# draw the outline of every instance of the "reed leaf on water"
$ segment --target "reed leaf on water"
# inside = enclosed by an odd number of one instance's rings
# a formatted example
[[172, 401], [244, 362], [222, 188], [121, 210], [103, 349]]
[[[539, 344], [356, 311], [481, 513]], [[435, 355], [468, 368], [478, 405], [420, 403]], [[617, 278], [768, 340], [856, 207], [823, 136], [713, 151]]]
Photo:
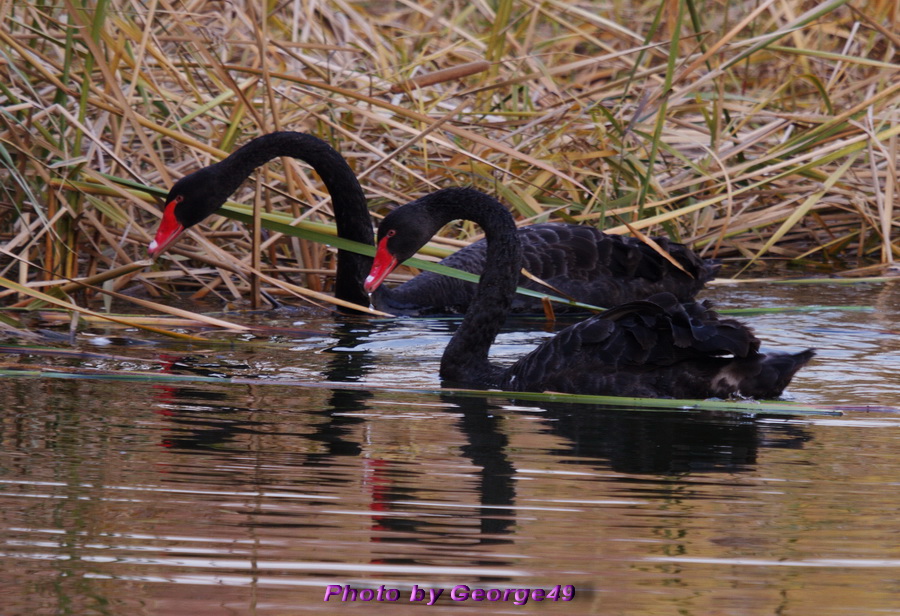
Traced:
[[841, 416], [841, 410], [785, 402], [706, 400], [688, 400], [599, 396], [553, 393], [488, 391], [446, 388], [423, 388], [386, 386], [368, 383], [340, 382], [314, 382], [283, 379], [262, 379], [242, 377], [216, 377], [136, 371], [115, 371], [90, 368], [58, 370], [51, 370], [44, 367], [22, 366], [18, 368], [0, 368], [0, 377], [29, 378], [87, 379], [130, 382], [177, 383], [206, 383], [248, 385], [264, 388], [268, 386], [305, 388], [358, 389], [378, 393], [428, 395], [492, 398], [505, 398], [557, 404], [600, 406], [626, 411], [669, 412], [714, 412], [723, 414], [793, 416]]

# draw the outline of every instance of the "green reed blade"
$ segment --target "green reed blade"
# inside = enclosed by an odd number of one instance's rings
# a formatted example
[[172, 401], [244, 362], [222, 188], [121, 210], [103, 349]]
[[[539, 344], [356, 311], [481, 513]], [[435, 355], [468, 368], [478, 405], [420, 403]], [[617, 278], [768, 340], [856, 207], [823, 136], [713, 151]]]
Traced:
[[626, 411], [709, 412], [733, 414], [741, 416], [773, 415], [784, 416], [839, 416], [843, 414], [840, 410], [786, 402], [666, 399], [640, 398], [552, 393], [522, 392], [509, 392], [497, 390], [483, 390], [401, 387], [349, 382], [316, 382], [280, 379], [261, 379], [241, 377], [210, 377], [195, 375], [162, 374], [158, 372], [81, 370], [32, 370], [0, 369], [0, 378], [39, 378], [84, 379], [129, 382], [151, 382], [156, 383], [185, 382], [263, 387], [267, 386], [351, 390], [391, 393], [489, 398], [502, 397], [517, 400], [563, 404], [601, 406], [609, 409]]

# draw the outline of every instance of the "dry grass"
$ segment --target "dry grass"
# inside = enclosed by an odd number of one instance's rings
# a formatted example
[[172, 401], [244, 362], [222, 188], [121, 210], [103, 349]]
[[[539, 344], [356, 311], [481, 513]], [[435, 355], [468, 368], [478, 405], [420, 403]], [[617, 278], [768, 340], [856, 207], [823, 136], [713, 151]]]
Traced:
[[[678, 0], [640, 4], [546, 0], [349, 2], [345, 0], [295, 0], [270, 3], [243, 2], [102, 0], [83, 10], [69, 0], [0, 1], [0, 178], [1, 293], [6, 304], [33, 305], [39, 291], [62, 300], [72, 279], [92, 278], [82, 304], [126, 288], [161, 299], [174, 289], [230, 300], [247, 296], [254, 270], [269, 290], [287, 293], [281, 279], [328, 293], [334, 250], [307, 239], [272, 232], [255, 252], [247, 226], [215, 215], [156, 267], [128, 266], [144, 257], [158, 218], [158, 198], [176, 178], [216, 160], [256, 135], [280, 129], [304, 130], [328, 140], [347, 157], [361, 178], [375, 213], [439, 187], [467, 183], [497, 195], [513, 208], [523, 223], [559, 217], [624, 232], [631, 228], [672, 237], [742, 266], [773, 259], [831, 271], [890, 264], [900, 256], [897, 185], [900, 108], [900, 7], [895, 0], [805, 2], [782, 0], [730, 3]], [[306, 168], [292, 161], [270, 163], [236, 198], [298, 221], [331, 223], [327, 194]], [[448, 233], [448, 247], [476, 239], [478, 230], [464, 225]], [[439, 73], [475, 62], [473, 74]]]

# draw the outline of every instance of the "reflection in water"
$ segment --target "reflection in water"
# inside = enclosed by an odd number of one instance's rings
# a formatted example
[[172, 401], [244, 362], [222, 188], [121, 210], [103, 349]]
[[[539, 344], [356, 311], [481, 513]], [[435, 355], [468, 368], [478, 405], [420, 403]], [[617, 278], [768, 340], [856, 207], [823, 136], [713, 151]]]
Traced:
[[[336, 383], [372, 383], [435, 386], [434, 374], [448, 327], [442, 322], [395, 323], [343, 317], [321, 324], [322, 334], [294, 339], [282, 330], [276, 344], [221, 351], [166, 352], [164, 369], [174, 374], [254, 376], [254, 383], [167, 384], [95, 380], [4, 377], [0, 384], [0, 593], [10, 614], [283, 614], [310, 610], [344, 614], [348, 606], [321, 602], [328, 584], [403, 589], [402, 604], [366, 604], [366, 613], [402, 611], [413, 585], [447, 589], [431, 611], [645, 614], [776, 613], [789, 615], [887, 612], [895, 608], [900, 549], [890, 540], [900, 499], [894, 481], [900, 472], [900, 418], [895, 411], [858, 413], [839, 418], [768, 418], [538, 404], [499, 396], [471, 397], [296, 386], [281, 380], [286, 375]], [[891, 368], [891, 323], [835, 312], [819, 345], [822, 357], [876, 355], [880, 368]], [[475, 588], [576, 586], [575, 604], [516, 606], [452, 602], [448, 590], [462, 582]], [[765, 315], [753, 319], [762, 336], [803, 347], [823, 330], [822, 318], [802, 315], [791, 326]], [[6, 362], [86, 368], [107, 360], [21, 353]], [[858, 401], [855, 363], [826, 384], [840, 402]], [[498, 349], [500, 358], [518, 356], [536, 332], [508, 331]], [[823, 396], [812, 384], [833, 366], [823, 362], [798, 383], [797, 397]], [[141, 347], [110, 351], [154, 366]], [[896, 383], [885, 382], [866, 396], [896, 392]]]
[[477, 514], [481, 521], [480, 527], [481, 541], [487, 543], [511, 543], [510, 539], [500, 537], [514, 531], [515, 513], [512, 508], [515, 504], [515, 470], [508, 456], [509, 437], [502, 431], [502, 419], [494, 411], [498, 410], [481, 398], [457, 398], [453, 404], [453, 413], [460, 413], [458, 426], [467, 443], [460, 448], [462, 455], [469, 459], [475, 467], [479, 469], [477, 487], [480, 509]]
[[[753, 469], [761, 443], [756, 419], [711, 413], [631, 412], [624, 410], [585, 409], [582, 405], [543, 405], [545, 417], [555, 433], [567, 438], [568, 446], [553, 453], [570, 459], [571, 463], [595, 466], [597, 461], [604, 461], [604, 466], [619, 472], [633, 474], [673, 475], [716, 472], [736, 473]], [[785, 428], [792, 435], [789, 440], [779, 439], [777, 447], [800, 447], [808, 438], [805, 429], [797, 425], [789, 425]]]

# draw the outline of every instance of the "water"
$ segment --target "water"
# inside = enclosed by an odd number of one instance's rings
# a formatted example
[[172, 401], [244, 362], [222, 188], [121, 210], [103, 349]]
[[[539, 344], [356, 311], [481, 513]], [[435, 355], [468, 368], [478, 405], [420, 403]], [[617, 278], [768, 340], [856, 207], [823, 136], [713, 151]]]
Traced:
[[[43, 368], [44, 377], [0, 377], [0, 615], [198, 615], [391, 613], [718, 614], [884, 614], [900, 610], [900, 542], [896, 541], [900, 475], [900, 289], [897, 284], [817, 287], [790, 285], [712, 289], [721, 307], [811, 304], [876, 306], [869, 312], [823, 311], [746, 317], [769, 347], [819, 348], [817, 359], [791, 384], [789, 400], [845, 409], [841, 417], [792, 417], [632, 411], [395, 391], [387, 387], [437, 389], [436, 366], [452, 324], [438, 320], [280, 319], [274, 332], [250, 345], [182, 345], [168, 342], [123, 340], [123, 331], [92, 330], [53, 354], [6, 353], [2, 367]], [[461, 594], [462, 585], [475, 589], [541, 589], [564, 596], [574, 587], [574, 600], [513, 601], [476, 601]], [[536, 323], [526, 329], [505, 332], [495, 352], [499, 362], [515, 357], [544, 335]], [[196, 379], [167, 383], [77, 378], [100, 370], [115, 373], [144, 370]], [[397, 601], [340, 602], [340, 593], [323, 602], [328, 588], [386, 593]], [[249, 379], [241, 383], [198, 379], [216, 375]], [[444, 591], [430, 608], [425, 590]], [[67, 373], [66, 378], [49, 378], [51, 367]], [[426, 600], [410, 602], [414, 589]]]

